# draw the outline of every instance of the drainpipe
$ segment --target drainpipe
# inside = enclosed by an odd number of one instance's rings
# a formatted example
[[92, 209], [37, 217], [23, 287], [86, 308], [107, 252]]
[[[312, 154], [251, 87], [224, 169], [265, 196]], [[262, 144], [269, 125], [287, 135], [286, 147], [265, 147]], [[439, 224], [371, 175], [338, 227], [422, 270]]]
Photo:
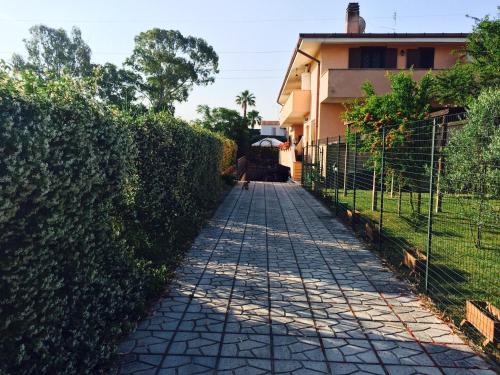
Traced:
[[319, 99], [320, 85], [321, 65], [320, 60], [319, 60], [312, 56], [301, 50], [297, 47], [297, 52], [316, 62], [318, 64], [317, 77], [316, 103], [315, 114], [316, 112], [315, 125], [315, 141], [317, 145], [319, 140], [318, 138], [318, 134], [319, 114]]

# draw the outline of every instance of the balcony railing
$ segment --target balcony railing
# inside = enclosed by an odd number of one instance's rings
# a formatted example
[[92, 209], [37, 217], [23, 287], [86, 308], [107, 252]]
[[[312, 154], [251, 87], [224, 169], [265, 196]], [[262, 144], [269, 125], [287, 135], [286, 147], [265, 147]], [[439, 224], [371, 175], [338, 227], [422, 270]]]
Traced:
[[310, 113], [311, 97], [311, 90], [294, 90], [290, 95], [281, 110], [280, 115], [280, 125], [285, 125], [302, 124], [306, 115]]
[[[406, 70], [392, 69], [330, 69], [321, 76], [320, 89], [320, 102], [341, 102], [357, 98], [362, 96], [361, 87], [365, 81], [370, 81], [373, 85], [377, 94], [382, 94], [390, 91], [390, 83], [387, 76], [387, 72], [396, 73]], [[417, 69], [413, 71], [413, 78], [417, 80], [421, 79], [429, 70], [427, 69]]]

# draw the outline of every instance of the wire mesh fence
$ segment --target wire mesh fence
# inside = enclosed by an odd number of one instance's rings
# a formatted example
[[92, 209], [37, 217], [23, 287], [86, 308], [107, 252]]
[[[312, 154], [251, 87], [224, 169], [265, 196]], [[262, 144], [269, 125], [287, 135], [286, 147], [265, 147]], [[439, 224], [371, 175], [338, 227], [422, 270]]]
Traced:
[[[379, 128], [378, 143], [365, 134], [352, 133], [345, 137], [329, 138], [306, 146], [304, 151], [302, 185], [314, 194], [370, 241], [390, 263], [406, 273], [421, 292], [427, 294], [441, 311], [458, 325], [467, 316], [471, 321], [466, 301], [476, 301], [480, 311], [498, 323], [499, 314], [495, 307], [500, 306], [500, 197], [480, 189], [473, 182], [460, 186], [454, 185], [447, 159], [449, 143], [466, 122], [464, 113], [444, 116], [406, 124], [411, 131], [397, 133], [400, 123]], [[480, 158], [472, 147], [465, 152], [472, 158]], [[404, 138], [395, 141], [396, 134], [404, 134]], [[468, 334], [474, 334], [474, 330], [464, 327]]]

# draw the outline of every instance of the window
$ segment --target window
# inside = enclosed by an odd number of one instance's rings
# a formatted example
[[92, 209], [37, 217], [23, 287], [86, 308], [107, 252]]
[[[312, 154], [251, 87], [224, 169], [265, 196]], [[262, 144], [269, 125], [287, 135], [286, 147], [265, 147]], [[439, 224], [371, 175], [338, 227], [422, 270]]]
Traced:
[[276, 128], [274, 127], [272, 127], [272, 135], [275, 136], [276, 134]]
[[397, 49], [393, 48], [379, 47], [363, 47], [359, 48], [349, 48], [349, 68], [363, 68], [367, 69], [374, 68], [396, 68], [397, 64]]
[[407, 62], [406, 67], [409, 68], [413, 67], [419, 69], [429, 69], [434, 67], [434, 48], [419, 48], [417, 49], [411, 49], [407, 50]]

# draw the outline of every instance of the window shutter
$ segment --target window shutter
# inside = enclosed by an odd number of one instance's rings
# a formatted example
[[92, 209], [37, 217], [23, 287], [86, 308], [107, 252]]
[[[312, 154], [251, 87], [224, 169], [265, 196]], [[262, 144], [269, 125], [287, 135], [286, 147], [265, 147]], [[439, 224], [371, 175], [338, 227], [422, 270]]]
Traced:
[[407, 52], [407, 61], [406, 68], [412, 68], [410, 67], [417, 68], [420, 66], [419, 60], [419, 51], [416, 49], [408, 49]]
[[419, 48], [420, 56], [420, 68], [433, 68], [434, 66], [434, 48]]
[[349, 68], [361, 68], [361, 49], [359, 48], [349, 48]]
[[385, 68], [396, 68], [397, 66], [397, 49], [395, 48], [387, 48], [385, 51]]

